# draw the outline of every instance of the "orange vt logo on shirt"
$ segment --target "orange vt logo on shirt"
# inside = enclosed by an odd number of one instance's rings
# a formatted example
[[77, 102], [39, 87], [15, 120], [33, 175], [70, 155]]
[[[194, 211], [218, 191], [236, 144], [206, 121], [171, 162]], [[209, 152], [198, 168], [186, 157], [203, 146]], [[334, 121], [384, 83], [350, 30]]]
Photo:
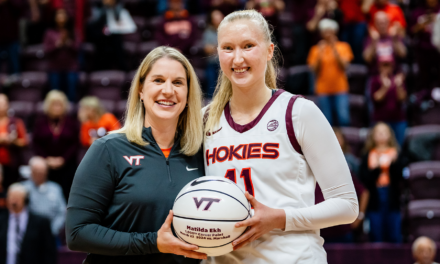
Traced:
[[135, 161], [135, 166], [139, 166], [140, 164], [140, 160], [145, 158], [143, 157], [145, 156], [138, 155], [137, 156], [133, 156], [127, 157], [129, 156], [123, 156], [126, 161], [127, 159], [127, 161], [130, 165], [134, 165], [133, 164], [134, 159], [136, 162]]

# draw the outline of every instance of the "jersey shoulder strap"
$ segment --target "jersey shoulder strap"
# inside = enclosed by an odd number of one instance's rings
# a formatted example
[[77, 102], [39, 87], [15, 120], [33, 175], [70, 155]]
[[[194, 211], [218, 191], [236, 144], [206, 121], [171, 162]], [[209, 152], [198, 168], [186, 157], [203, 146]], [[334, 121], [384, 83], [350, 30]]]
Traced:
[[295, 135], [294, 130], [292, 119], [292, 112], [293, 106], [295, 102], [298, 98], [303, 98], [303, 97], [299, 95], [295, 95], [293, 96], [292, 96], [288, 103], [288, 104], [285, 117], [286, 119], [286, 126], [289, 139], [293, 147], [296, 151], [302, 155], [303, 155], [303, 153]]

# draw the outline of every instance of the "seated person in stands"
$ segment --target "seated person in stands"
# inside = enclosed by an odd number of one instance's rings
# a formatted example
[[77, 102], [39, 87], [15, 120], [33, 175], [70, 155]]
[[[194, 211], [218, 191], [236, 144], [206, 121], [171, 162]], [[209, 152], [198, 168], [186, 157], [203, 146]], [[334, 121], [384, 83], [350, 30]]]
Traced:
[[179, 50], [186, 55], [190, 55], [190, 49], [196, 41], [196, 33], [197, 27], [194, 22], [189, 13], [184, 7], [183, 0], [169, 0], [169, 9], [165, 13], [162, 22], [158, 26], [156, 33], [156, 39], [159, 43], [160, 46], [168, 46], [173, 47]]
[[13, 116], [8, 116], [9, 108], [9, 100], [5, 94], [0, 94], [0, 162], [3, 166], [4, 178], [3, 186], [5, 190], [14, 182], [18, 181], [19, 177], [18, 169], [19, 163], [20, 149], [28, 144], [26, 128], [22, 120]]
[[363, 156], [359, 170], [359, 177], [361, 181], [368, 190], [370, 194], [370, 198], [368, 203], [367, 216], [370, 221], [370, 237], [372, 242], [387, 242], [398, 243], [402, 242], [401, 229], [400, 200], [400, 184], [403, 178], [402, 173], [403, 167], [399, 158], [399, 146], [392, 130], [387, 124], [380, 122], [373, 127], [368, 136], [365, 146], [365, 155]]
[[280, 26], [279, 19], [280, 13], [284, 11], [285, 5], [284, 0], [248, 0], [246, 4], [246, 9], [254, 9], [262, 14], [268, 22], [269, 24], [273, 26], [273, 33], [276, 38], [276, 42], [280, 43], [281, 37]]
[[41, 216], [45, 217], [50, 220], [52, 233], [56, 237], [58, 237], [61, 230], [64, 227], [66, 210], [66, 203], [61, 186], [60, 185], [47, 179], [48, 171], [46, 160], [41, 157], [35, 156], [30, 159], [29, 164], [31, 171], [31, 179], [21, 183], [27, 188], [29, 195], [29, 199], [30, 199], [28, 207], [30, 211]]
[[6, 191], [3, 186], [3, 168], [1, 164], [0, 165], [0, 215], [5, 209], [6, 211]]
[[414, 242], [412, 246], [412, 253], [414, 258], [416, 262], [413, 264], [438, 264], [438, 263], [434, 261], [436, 254], [437, 247], [435, 242], [430, 238], [425, 236], [424, 236], [417, 238]]
[[56, 90], [52, 90], [47, 95], [43, 107], [44, 114], [38, 117], [35, 123], [33, 134], [33, 144], [34, 154], [45, 158], [49, 168], [49, 173], [48, 178], [62, 186], [64, 195], [67, 201], [74, 174], [76, 170], [76, 160], [79, 143], [78, 139], [79, 129], [78, 121], [68, 114], [69, 104], [67, 98], [63, 92]]
[[407, 97], [407, 94], [404, 81], [405, 77], [403, 73], [394, 74], [394, 61], [393, 57], [390, 53], [388, 56], [380, 55], [378, 59], [379, 67], [379, 74], [375, 76], [371, 80], [370, 93], [370, 97], [373, 103], [373, 122], [377, 122], [381, 121], [387, 123], [393, 130], [399, 144], [402, 146], [405, 136], [405, 132], [407, 127], [406, 114], [404, 103]]
[[95, 140], [104, 136], [110, 131], [119, 129], [121, 125], [117, 118], [111, 113], [106, 113], [106, 112], [98, 98], [93, 96], [87, 96], [82, 99], [79, 103], [80, 107], [78, 111], [78, 116], [82, 124], [81, 125], [80, 139], [82, 146], [88, 148]]
[[205, 73], [206, 83], [207, 87], [206, 88], [208, 98], [212, 98], [215, 88], [217, 84], [218, 75], [220, 68], [217, 52], [217, 48], [218, 44], [217, 39], [217, 30], [220, 23], [224, 17], [220, 10], [214, 9], [208, 14], [207, 25], [208, 25], [203, 34], [203, 40], [204, 50], [207, 57], [207, 65]]
[[390, 30], [392, 28], [396, 31], [396, 35], [403, 37], [405, 36], [405, 32], [407, 24], [405, 18], [404, 14], [402, 10], [398, 5], [390, 3], [389, 4], [390, 0], [375, 0], [374, 4], [371, 7], [369, 11], [369, 17], [370, 19], [369, 24], [369, 28], [370, 34], [374, 34], [372, 33], [379, 30], [376, 24], [376, 14], [379, 12], [383, 12], [388, 18], [390, 24]]
[[77, 52], [79, 47], [79, 43], [74, 36], [73, 25], [73, 21], [69, 19], [65, 10], [63, 9], [58, 9], [55, 14], [55, 27], [47, 30], [44, 39], [44, 49], [49, 61], [49, 81], [52, 89], [60, 90], [64, 90], [70, 101], [76, 101], [76, 94], [78, 79], [78, 56]]
[[[345, 71], [353, 57], [352, 51], [348, 43], [338, 41], [337, 34], [339, 27], [335, 20], [323, 19], [319, 24], [319, 28], [323, 39], [309, 51], [308, 64], [315, 73], [316, 77], [316, 84], [315, 93], [319, 96], [318, 103], [321, 110], [331, 125], [346, 126], [350, 125], [350, 118], [348, 92], [349, 88], [347, 77]], [[333, 117], [334, 112], [337, 118], [336, 123]]]
[[403, 42], [401, 37], [397, 34], [398, 27], [394, 26], [390, 26], [390, 20], [387, 14], [383, 11], [375, 12], [374, 20], [375, 30], [370, 31], [370, 36], [367, 40], [363, 55], [365, 62], [369, 64], [371, 68], [370, 70], [372, 74], [378, 74], [378, 65], [377, 58], [380, 56], [386, 56], [390, 54], [393, 56], [396, 63], [401, 59], [405, 58], [407, 54], [407, 50]]

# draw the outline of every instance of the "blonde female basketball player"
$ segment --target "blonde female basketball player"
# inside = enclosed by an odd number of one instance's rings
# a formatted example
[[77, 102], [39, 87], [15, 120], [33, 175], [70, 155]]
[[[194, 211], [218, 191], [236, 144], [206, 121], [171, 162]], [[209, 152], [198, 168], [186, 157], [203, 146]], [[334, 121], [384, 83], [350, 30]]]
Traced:
[[[221, 22], [218, 31], [218, 54], [222, 71], [213, 101], [205, 110], [205, 135], [204, 152], [206, 175], [221, 175], [234, 181], [248, 192], [247, 196], [254, 209], [254, 217], [235, 225], [250, 227], [243, 235], [233, 242], [234, 251], [227, 255], [209, 259], [208, 263], [250, 263], [254, 264], [273, 263], [327, 263], [322, 239], [319, 235], [319, 230], [326, 227], [353, 222], [358, 215], [358, 203], [348, 167], [332, 129], [322, 113], [312, 102], [276, 88], [276, 64], [274, 58], [274, 45], [271, 41], [271, 33], [264, 18], [255, 10], [233, 12]], [[316, 180], [321, 187], [326, 201], [314, 206], [314, 192]]]

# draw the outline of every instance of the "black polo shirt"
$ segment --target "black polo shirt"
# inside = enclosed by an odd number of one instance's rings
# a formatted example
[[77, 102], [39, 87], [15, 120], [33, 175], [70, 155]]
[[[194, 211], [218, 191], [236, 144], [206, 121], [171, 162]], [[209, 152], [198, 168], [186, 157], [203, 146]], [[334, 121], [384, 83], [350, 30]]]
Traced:
[[154, 139], [150, 128], [143, 128], [142, 137], [151, 144], [144, 146], [140, 146], [129, 142], [124, 134], [110, 134], [94, 142], [86, 154], [78, 168], [74, 178], [67, 209], [66, 230], [67, 242], [70, 249], [89, 253], [85, 263], [104, 263], [108, 264], [117, 263], [158, 263], [162, 264], [173, 263], [183, 263], [192, 264], [199, 263], [199, 260], [185, 258], [181, 256], [159, 253], [157, 246], [157, 232], [161, 227], [173, 205], [174, 200], [182, 187], [195, 178], [204, 176], [204, 167], [202, 151], [190, 157], [180, 153], [180, 139], [176, 140], [167, 160]]

